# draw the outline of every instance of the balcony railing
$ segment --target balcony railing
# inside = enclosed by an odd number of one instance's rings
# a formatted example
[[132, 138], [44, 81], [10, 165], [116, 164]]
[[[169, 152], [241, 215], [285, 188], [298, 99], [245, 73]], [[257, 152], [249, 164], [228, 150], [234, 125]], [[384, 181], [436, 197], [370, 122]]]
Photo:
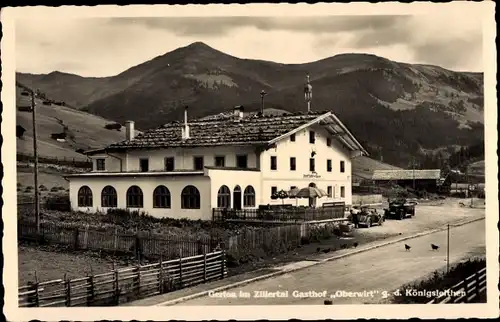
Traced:
[[263, 206], [258, 209], [241, 209], [241, 210], [222, 208], [213, 208], [213, 221], [262, 221], [285, 222], [299, 222], [334, 219], [341, 219], [345, 217], [345, 205], [340, 203], [335, 205], [327, 207], [315, 208], [302, 207], [284, 206], [275, 207], [271, 206]]

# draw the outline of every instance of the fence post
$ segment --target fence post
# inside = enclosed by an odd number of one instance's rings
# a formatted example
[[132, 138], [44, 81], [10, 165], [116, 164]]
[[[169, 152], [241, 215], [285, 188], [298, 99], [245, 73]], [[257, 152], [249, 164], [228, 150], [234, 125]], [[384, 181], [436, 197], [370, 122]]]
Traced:
[[221, 257], [221, 279], [225, 278], [224, 277], [225, 269], [225, 250], [222, 250]]
[[39, 305], [39, 297], [38, 284], [39, 284], [37, 279], [35, 279], [35, 283], [29, 282], [27, 283], [32, 286], [29, 289], [29, 291], [33, 291], [33, 292], [28, 294], [28, 299], [27, 297], [29, 307], [38, 307]]
[[160, 253], [159, 270], [159, 274], [158, 278], [159, 284], [159, 294], [163, 294], [163, 263], [162, 256]]
[[203, 270], [203, 274], [204, 282], [208, 281], [207, 280], [207, 255], [206, 253], [202, 254], [204, 255], [204, 261]]
[[71, 280], [67, 279], [67, 275], [65, 274], [64, 278], [65, 288], [65, 305], [68, 307], [72, 306], [71, 305]]
[[212, 208], [212, 221], [215, 221], [215, 208]]
[[141, 280], [140, 275], [141, 271], [141, 267], [142, 266], [138, 265], [135, 270], [135, 271], [137, 275], [133, 280], [134, 282], [134, 294], [136, 297], [139, 296], [140, 292], [140, 284]]
[[93, 303], [94, 299], [94, 293], [95, 291], [94, 286], [94, 282], [93, 275], [91, 275], [88, 277], [87, 298], [87, 306], [89, 306]]
[[113, 247], [116, 252], [118, 249], [118, 229], [119, 228], [115, 227], [114, 232], [114, 240]]
[[464, 302], [467, 303], [468, 303], [469, 290], [468, 285], [469, 281], [468, 283], [467, 278], [466, 278], [463, 280], [464, 286], [465, 297]]
[[114, 272], [114, 299], [115, 305], [118, 305], [119, 303], [120, 292], [119, 285], [119, 273], [116, 269]]
[[88, 223], [85, 227], [84, 236], [84, 240], [83, 247], [84, 249], [88, 249], [88, 237], [89, 231], [89, 227]]
[[136, 257], [136, 258], [139, 264], [140, 264], [141, 260], [140, 240], [139, 234], [138, 232], [136, 235], [135, 241]]
[[180, 250], [179, 265], [179, 279], [180, 287], [182, 288], [183, 283], [182, 280], [182, 249]]
[[79, 246], [79, 230], [77, 226], [74, 230], [73, 239], [74, 237], [74, 242], [73, 246], [74, 250], [78, 250]]
[[204, 254], [205, 251], [204, 250], [203, 243], [201, 239], [198, 239], [197, 242], [197, 255], [201, 255]]
[[475, 276], [475, 281], [476, 289], [475, 287], [476, 298], [475, 302], [477, 303], [479, 301], [480, 297], [480, 276], [479, 271], [476, 271]]

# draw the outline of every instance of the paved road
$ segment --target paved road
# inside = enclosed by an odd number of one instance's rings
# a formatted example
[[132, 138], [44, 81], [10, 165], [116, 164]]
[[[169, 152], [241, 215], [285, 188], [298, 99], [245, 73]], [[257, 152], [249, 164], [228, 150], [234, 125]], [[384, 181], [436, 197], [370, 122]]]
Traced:
[[[327, 291], [327, 298], [339, 291], [359, 292], [368, 291], [379, 291], [374, 297], [340, 297], [332, 298], [333, 304], [350, 304], [375, 303], [382, 299], [381, 292], [394, 290], [402, 285], [423, 277], [446, 266], [446, 249], [447, 231], [437, 233], [405, 241], [413, 248], [409, 251], [405, 251], [404, 242], [397, 243], [355, 255], [314, 266], [290, 273], [225, 291], [228, 294], [237, 294], [237, 298], [207, 296], [180, 303], [177, 305], [248, 305], [323, 304], [325, 297], [321, 296], [316, 298], [308, 296], [307, 292], [312, 291], [320, 292]], [[456, 262], [467, 256], [484, 255], [486, 250], [485, 245], [485, 221], [481, 220], [473, 223], [450, 229], [450, 262]], [[288, 291], [288, 297], [279, 297], [255, 298], [254, 293], [265, 292]], [[430, 243], [438, 244], [442, 247], [437, 251], [431, 251]], [[301, 297], [293, 297], [293, 291], [302, 292]], [[239, 296], [241, 292], [245, 292], [251, 296], [247, 298]]]

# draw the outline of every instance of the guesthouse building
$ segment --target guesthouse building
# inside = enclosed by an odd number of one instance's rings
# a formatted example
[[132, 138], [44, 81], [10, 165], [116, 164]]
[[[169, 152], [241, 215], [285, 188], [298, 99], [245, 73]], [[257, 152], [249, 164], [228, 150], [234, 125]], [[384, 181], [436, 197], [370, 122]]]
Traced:
[[317, 200], [316, 206], [329, 202], [341, 201], [351, 205], [351, 158], [360, 155], [367, 155], [366, 151], [340, 120], [331, 111], [267, 116], [261, 114], [244, 116], [242, 107], [236, 107], [230, 113], [211, 119], [189, 121], [187, 106], [183, 122], [172, 122], [138, 135], [134, 135], [134, 122], [126, 122], [126, 139], [98, 150], [87, 151], [93, 163], [93, 171], [69, 175], [71, 207], [75, 210], [93, 212], [116, 208], [144, 211], [151, 216], [211, 220], [213, 208], [249, 209], [262, 205], [288, 203], [307, 205], [309, 199], [287, 200], [275, 200], [270, 197], [279, 190], [315, 186], [327, 192], [328, 196]]

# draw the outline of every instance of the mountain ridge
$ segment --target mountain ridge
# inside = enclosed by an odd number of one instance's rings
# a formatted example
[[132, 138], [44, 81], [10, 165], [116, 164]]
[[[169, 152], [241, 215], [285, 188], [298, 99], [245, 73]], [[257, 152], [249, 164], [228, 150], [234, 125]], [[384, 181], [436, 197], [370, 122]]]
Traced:
[[197, 118], [221, 113], [237, 105], [244, 105], [247, 111], [257, 111], [261, 104], [260, 91], [266, 91], [265, 107], [293, 112], [306, 111], [303, 92], [306, 75], [310, 75], [313, 92], [312, 106], [314, 110], [332, 110], [375, 155], [380, 155], [396, 165], [402, 165], [416, 153], [423, 154], [429, 151], [453, 145], [473, 144], [484, 137], [483, 118], [483, 86], [482, 73], [472, 72], [457, 72], [434, 65], [401, 63], [371, 54], [359, 54], [345, 53], [303, 64], [284, 64], [261, 60], [243, 59], [229, 55], [200, 42], [187, 45], [132, 67], [114, 76], [99, 78], [89, 78], [60, 72], [47, 74], [49, 78], [18, 73], [17, 79], [32, 87], [36, 87], [76, 108], [122, 123], [129, 119], [135, 120], [138, 128], [145, 129], [159, 126], [169, 121], [183, 119], [183, 106], [190, 105], [190, 117]]

